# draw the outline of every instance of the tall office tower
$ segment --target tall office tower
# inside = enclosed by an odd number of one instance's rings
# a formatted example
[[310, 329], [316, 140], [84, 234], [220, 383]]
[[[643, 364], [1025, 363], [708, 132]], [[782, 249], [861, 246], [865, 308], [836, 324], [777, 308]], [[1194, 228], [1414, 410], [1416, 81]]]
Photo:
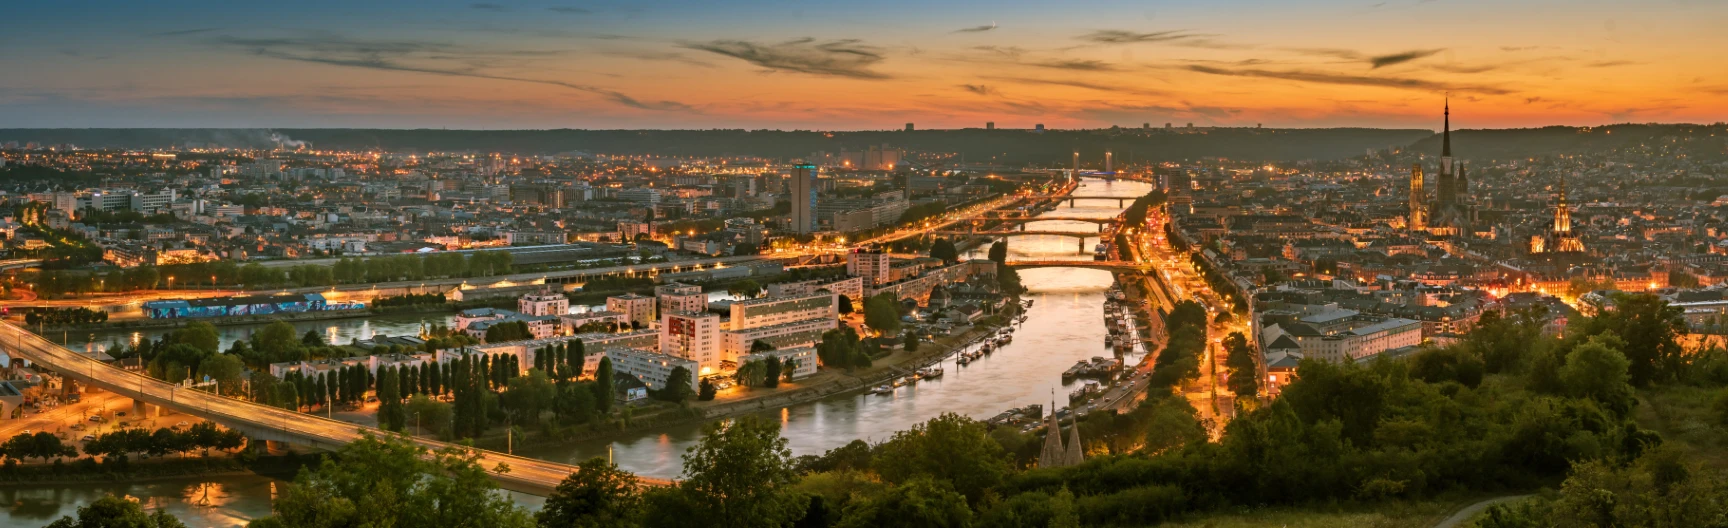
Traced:
[[1079, 154], [1076, 150], [1073, 154], [1072, 166], [1072, 170], [1077, 173], [1079, 169]]
[[1105, 162], [1105, 172], [1113, 172], [1113, 152], [1109, 151], [1106, 151]]
[[1409, 213], [1408, 224], [1410, 231], [1426, 230], [1426, 221], [1424, 181], [1423, 171], [1420, 164], [1413, 164], [1410, 180]]
[[816, 184], [817, 170], [814, 164], [798, 164], [793, 167], [790, 184], [792, 232], [800, 234], [807, 234], [816, 231], [816, 215], [817, 188]]

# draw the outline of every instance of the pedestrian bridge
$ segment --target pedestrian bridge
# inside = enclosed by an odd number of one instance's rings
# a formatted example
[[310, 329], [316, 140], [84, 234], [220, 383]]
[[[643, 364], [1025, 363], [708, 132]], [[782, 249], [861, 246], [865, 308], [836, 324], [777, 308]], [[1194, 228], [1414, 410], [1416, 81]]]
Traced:
[[[253, 440], [280, 441], [333, 450], [367, 434], [381, 437], [392, 433], [378, 429], [224, 397], [199, 390], [193, 390], [107, 365], [54, 343], [9, 322], [0, 322], [0, 347], [12, 355], [56, 371], [62, 375], [146, 404], [155, 405], [212, 421], [241, 432]], [[577, 470], [575, 466], [475, 449], [480, 455], [479, 463], [501, 488], [545, 497], [566, 477]], [[431, 450], [459, 447], [453, 444], [414, 437], [412, 441]], [[641, 484], [655, 486], [669, 485], [670, 481], [638, 477]]]

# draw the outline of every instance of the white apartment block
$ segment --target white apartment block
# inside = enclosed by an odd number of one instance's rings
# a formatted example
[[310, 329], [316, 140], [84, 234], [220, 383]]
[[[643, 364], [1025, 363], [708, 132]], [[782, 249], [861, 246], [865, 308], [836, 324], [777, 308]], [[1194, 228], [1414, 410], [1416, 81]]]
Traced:
[[739, 357], [737, 362], [741, 365], [753, 361], [766, 361], [769, 356], [780, 358], [783, 367], [789, 361], [796, 362], [792, 372], [792, 380], [800, 379], [816, 373], [818, 360], [815, 347], [798, 347], [748, 354]]
[[[1330, 333], [1315, 335], [1302, 335], [1308, 332], [1289, 333], [1301, 348], [1304, 357], [1341, 363], [1345, 358], [1358, 360], [1390, 350], [1419, 345], [1422, 341], [1421, 321], [1397, 318], [1362, 321], [1364, 324], [1351, 325], [1347, 328]], [[1278, 333], [1285, 333], [1275, 325], [1271, 329]]]
[[720, 335], [721, 321], [717, 314], [701, 312], [675, 312], [663, 314], [659, 334], [659, 350], [661, 354], [683, 358], [695, 361], [700, 365], [700, 371], [693, 371], [692, 374], [706, 374], [718, 371], [722, 360]]
[[838, 327], [838, 320], [834, 318], [817, 318], [778, 325], [758, 327], [741, 330], [726, 330], [722, 332], [721, 354], [728, 360], [737, 362], [739, 357], [749, 353], [755, 341], [763, 340], [779, 348], [813, 346], [819, 342], [823, 333]]
[[610, 358], [614, 372], [632, 375], [652, 389], [660, 389], [665, 387], [673, 371], [679, 367], [685, 368], [690, 374], [689, 378], [692, 390], [697, 390], [699, 381], [699, 364], [695, 361], [679, 357], [628, 348], [607, 348], [594, 356], [603, 355]]
[[834, 319], [838, 316], [837, 294], [830, 291], [819, 291], [808, 295], [781, 297], [769, 297], [732, 302], [730, 309], [729, 330], [738, 331], [816, 319]]

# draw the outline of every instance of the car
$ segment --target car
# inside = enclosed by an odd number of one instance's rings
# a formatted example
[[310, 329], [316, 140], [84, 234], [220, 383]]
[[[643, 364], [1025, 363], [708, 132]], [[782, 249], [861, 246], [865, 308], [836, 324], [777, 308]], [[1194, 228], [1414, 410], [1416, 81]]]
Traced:
[[33, 434], [31, 429], [22, 430], [21, 434], [26, 435], [28, 435]]
[[190, 423], [183, 421], [176, 423], [175, 427], [180, 428], [182, 428], [189, 427]]
[[79, 423], [75, 423], [70, 426], [70, 429], [75, 430], [82, 430], [86, 427]]
[[87, 442], [93, 441], [97, 438], [93, 435], [86, 434], [88, 435], [84, 435], [81, 439], [82, 441]]
[[99, 415], [91, 415], [88, 420], [92, 422], [100, 423], [105, 420]]
[[122, 417], [127, 416], [127, 412], [125, 411], [117, 411], [113, 414], [117, 417]]

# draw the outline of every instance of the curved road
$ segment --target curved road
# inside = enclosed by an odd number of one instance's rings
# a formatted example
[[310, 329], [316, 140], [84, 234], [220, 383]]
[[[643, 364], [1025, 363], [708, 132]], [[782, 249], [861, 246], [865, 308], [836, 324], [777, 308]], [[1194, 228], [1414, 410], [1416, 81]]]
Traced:
[[[67, 377], [83, 380], [119, 395], [162, 406], [244, 430], [263, 430], [317, 446], [333, 448], [360, 438], [366, 433], [381, 437], [392, 433], [377, 429], [223, 397], [206, 392], [188, 389], [107, 365], [48, 341], [11, 323], [0, 321], [0, 346], [15, 355], [50, 368]], [[503, 488], [526, 493], [544, 495], [575, 470], [574, 466], [476, 449], [481, 456], [480, 463]], [[415, 437], [410, 440], [432, 450], [460, 446]], [[642, 478], [644, 485], [668, 485], [670, 481]], [[495, 472], [499, 465], [506, 465], [510, 470], [503, 474]]]

